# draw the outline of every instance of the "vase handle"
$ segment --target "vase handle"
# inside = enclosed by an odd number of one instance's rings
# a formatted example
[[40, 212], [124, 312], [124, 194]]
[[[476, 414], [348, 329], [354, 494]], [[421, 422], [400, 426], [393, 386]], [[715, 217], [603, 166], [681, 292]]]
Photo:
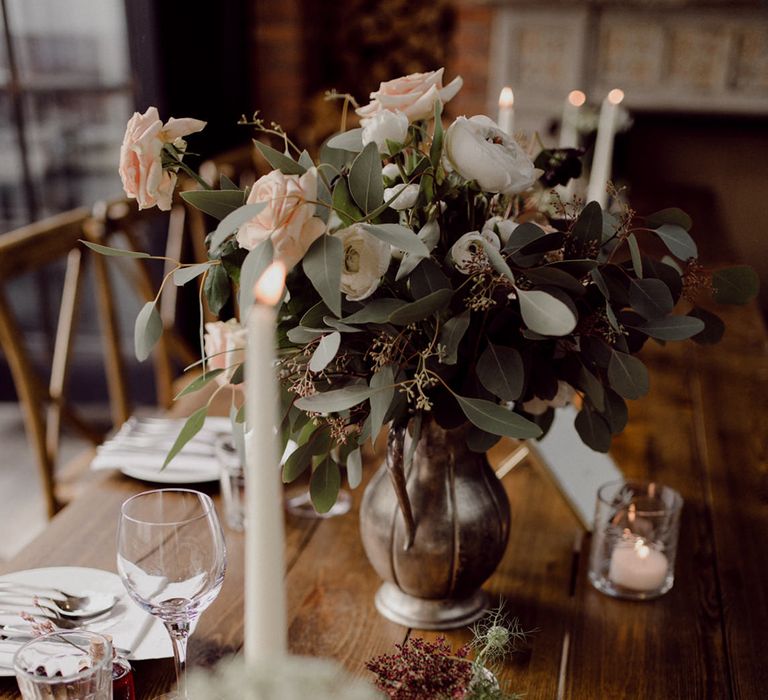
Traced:
[[406, 540], [404, 549], [408, 550], [412, 546], [415, 536], [416, 525], [414, 519], [410, 500], [407, 492], [404, 468], [404, 444], [407, 424], [399, 427], [391, 429], [388, 436], [388, 446], [386, 460], [386, 465], [396, 496], [400, 510], [403, 516], [406, 530]]

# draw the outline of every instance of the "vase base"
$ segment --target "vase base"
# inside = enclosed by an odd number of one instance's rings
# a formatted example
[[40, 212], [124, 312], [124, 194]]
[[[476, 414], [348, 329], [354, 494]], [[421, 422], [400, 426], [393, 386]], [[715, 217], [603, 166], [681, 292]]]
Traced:
[[487, 596], [483, 590], [479, 589], [469, 596], [461, 599], [424, 599], [405, 593], [391, 583], [385, 582], [376, 593], [375, 604], [379, 613], [389, 620], [405, 626], [423, 630], [443, 630], [459, 628], [468, 625], [482, 617], [487, 608]]

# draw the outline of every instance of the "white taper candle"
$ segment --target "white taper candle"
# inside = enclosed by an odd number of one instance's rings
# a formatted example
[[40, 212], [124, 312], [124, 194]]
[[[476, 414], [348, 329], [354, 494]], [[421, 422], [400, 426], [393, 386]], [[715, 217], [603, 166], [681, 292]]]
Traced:
[[499, 106], [497, 123], [500, 129], [509, 135], [514, 137], [514, 97], [512, 89], [509, 86], [502, 88], [499, 99]]
[[282, 297], [286, 270], [281, 262], [275, 262], [263, 273], [254, 290], [256, 301], [249, 311], [245, 370], [247, 431], [246, 436], [245, 594], [244, 647], [246, 663], [251, 664], [260, 660], [278, 657], [287, 654], [287, 624], [285, 584], [283, 495], [280, 480], [280, 454], [276, 435], [279, 396], [275, 366], [276, 305]]
[[587, 193], [587, 201], [596, 201], [604, 208], [607, 201], [606, 187], [611, 175], [611, 166], [613, 154], [613, 149], [619, 106], [624, 98], [624, 92], [618, 89], [610, 90], [603, 102], [601, 108], [591, 171]]

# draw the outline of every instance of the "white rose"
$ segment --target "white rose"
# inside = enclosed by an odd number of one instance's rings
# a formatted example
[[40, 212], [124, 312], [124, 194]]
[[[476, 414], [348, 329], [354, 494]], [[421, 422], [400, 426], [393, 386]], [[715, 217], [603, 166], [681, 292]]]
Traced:
[[387, 163], [382, 169], [382, 174], [383, 178], [393, 181], [397, 181], [400, 177], [400, 171], [398, 167], [395, 163]]
[[378, 90], [370, 94], [371, 103], [357, 109], [356, 113], [361, 117], [360, 123], [364, 127], [373, 116], [384, 110], [392, 111], [397, 110], [403, 112], [410, 121], [432, 118], [434, 111], [434, 103], [439, 99], [444, 105], [457, 94], [463, 83], [461, 77], [457, 77], [444, 87], [443, 80], [444, 67], [438, 70], [422, 73], [416, 73], [381, 83]]
[[400, 183], [384, 190], [384, 201], [386, 202], [396, 196], [396, 198], [388, 205], [392, 208], [398, 211], [408, 209], [414, 206], [418, 198], [419, 192], [419, 185], [413, 184], [406, 184]]
[[304, 175], [286, 175], [275, 169], [255, 182], [246, 203], [266, 202], [267, 206], [251, 220], [239, 228], [236, 237], [240, 247], [251, 250], [267, 238], [271, 238], [276, 259], [282, 260], [289, 271], [304, 257], [311, 244], [324, 233], [326, 227], [322, 220], [316, 216], [317, 184], [317, 170], [311, 167]]
[[229, 383], [238, 365], [245, 361], [245, 350], [247, 339], [247, 330], [235, 319], [231, 319], [226, 322], [220, 321], [205, 323], [204, 349], [207, 360], [207, 366], [209, 370], [222, 369], [222, 373], [216, 377], [216, 381], [222, 385]]
[[486, 221], [483, 227], [483, 231], [488, 230], [492, 232], [497, 232], [502, 245], [506, 245], [509, 240], [512, 233], [519, 225], [518, 223], [510, 219], [504, 219], [498, 216], [494, 216]]
[[450, 253], [456, 267], [461, 272], [465, 274], [469, 274], [479, 254], [484, 252], [483, 240], [490, 242], [497, 250], [500, 249], [500, 242], [498, 236], [492, 231], [484, 231], [482, 232], [474, 231], [465, 234], [458, 239], [451, 248]]
[[574, 388], [566, 382], [559, 380], [557, 393], [552, 399], [548, 400], [542, 399], [536, 396], [523, 404], [523, 409], [528, 413], [534, 415], [541, 415], [546, 412], [549, 407], [558, 408], [562, 408], [571, 402], [576, 392]]
[[393, 111], [383, 110], [366, 120], [362, 133], [362, 142], [364, 146], [371, 142], [375, 142], [380, 153], [389, 154], [388, 140], [402, 145], [406, 140], [409, 123], [408, 117], [398, 110]]
[[517, 194], [529, 188], [544, 171], [535, 168], [532, 161], [514, 139], [501, 130], [496, 123], [486, 116], [480, 115], [469, 118], [458, 117], [446, 132], [444, 149], [446, 170], [454, 170], [467, 180], [476, 180], [482, 190], [509, 195]]
[[341, 279], [341, 291], [346, 294], [346, 298], [351, 301], [360, 301], [370, 296], [378, 287], [382, 277], [388, 269], [391, 259], [390, 245], [369, 233], [360, 225], [356, 225], [335, 232], [333, 235], [341, 240], [343, 247], [343, 263]]

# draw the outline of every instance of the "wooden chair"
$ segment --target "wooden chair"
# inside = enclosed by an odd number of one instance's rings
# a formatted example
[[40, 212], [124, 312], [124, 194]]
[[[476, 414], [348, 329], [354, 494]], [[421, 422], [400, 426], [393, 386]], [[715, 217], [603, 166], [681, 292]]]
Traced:
[[[115, 425], [121, 425], [131, 413], [120, 347], [119, 331], [111, 287], [105, 259], [91, 252], [80, 243], [91, 212], [84, 208], [57, 215], [0, 236], [0, 344], [8, 362], [22, 409], [27, 434], [35, 453], [45, 494], [48, 513], [52, 516], [61, 505], [54, 476], [58, 460], [61, 425], [63, 420], [95, 445], [103, 439], [104, 430], [85, 419], [66, 397], [67, 378], [86, 263], [93, 264], [98, 317], [102, 333], [105, 370], [110, 399], [111, 422]], [[44, 379], [37, 373], [20, 323], [8, 298], [8, 283], [22, 274], [40, 270], [59, 260], [65, 260], [65, 272], [49, 378]]]

